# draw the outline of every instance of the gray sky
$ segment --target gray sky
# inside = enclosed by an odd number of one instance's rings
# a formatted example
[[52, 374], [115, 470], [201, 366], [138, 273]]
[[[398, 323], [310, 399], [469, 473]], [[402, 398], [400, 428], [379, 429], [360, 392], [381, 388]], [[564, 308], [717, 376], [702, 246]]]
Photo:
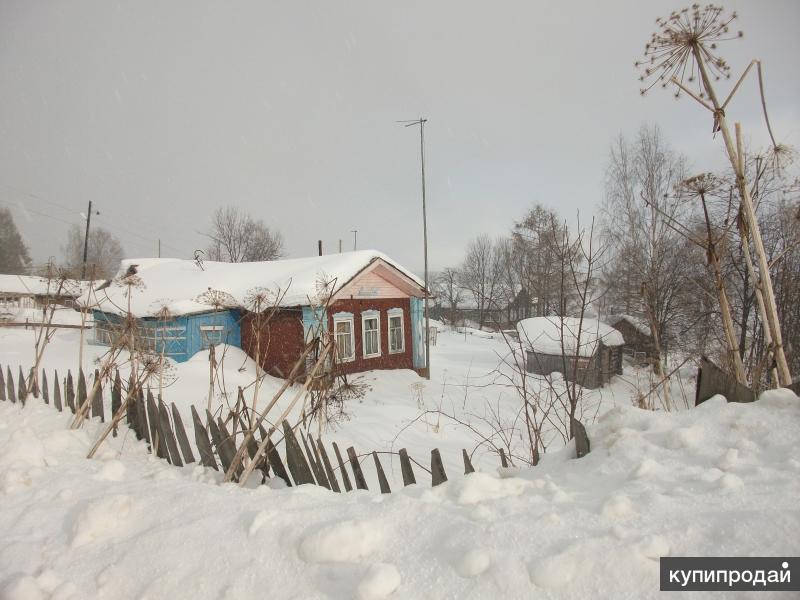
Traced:
[[[288, 256], [314, 255], [318, 238], [333, 252], [340, 238], [349, 250], [357, 228], [359, 248], [381, 249], [412, 269], [422, 269], [422, 244], [418, 130], [399, 126], [395, 121], [427, 116], [426, 137], [431, 268], [457, 264], [469, 239], [481, 233], [502, 234], [537, 200], [572, 218], [578, 210], [588, 218], [601, 198], [609, 144], [619, 132], [630, 134], [646, 121], [660, 124], [672, 146], [688, 155], [696, 172], [722, 166], [721, 139], [711, 137], [711, 117], [687, 97], [677, 101], [658, 88], [642, 99], [634, 65], [655, 26], [654, 20], [689, 2], [381, 2], [370, 0], [348, 2], [54, 1], [0, 0], [0, 204], [10, 206], [37, 263], [61, 254], [69, 222], [80, 223], [89, 199], [101, 210], [95, 222], [119, 236], [128, 256], [155, 256], [157, 238], [162, 238], [162, 255], [185, 257], [206, 244], [199, 232], [208, 229], [210, 212], [220, 205], [236, 205], [284, 232]], [[768, 106], [778, 140], [800, 146], [800, 35], [800, 1], [725, 2], [726, 8], [738, 10], [745, 38], [720, 47], [736, 78], [751, 57], [764, 60]], [[741, 121], [751, 142], [760, 146], [766, 139], [754, 77], [728, 110], [729, 119]]]

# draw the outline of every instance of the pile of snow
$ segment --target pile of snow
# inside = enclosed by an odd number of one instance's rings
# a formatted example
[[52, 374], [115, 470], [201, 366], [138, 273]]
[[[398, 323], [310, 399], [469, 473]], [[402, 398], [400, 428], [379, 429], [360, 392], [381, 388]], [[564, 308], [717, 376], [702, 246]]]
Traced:
[[[269, 302], [284, 306], [303, 306], [309, 304], [309, 300], [340, 289], [377, 259], [397, 270], [423, 289], [424, 282], [381, 252], [365, 250], [316, 257], [245, 263], [228, 263], [205, 261], [200, 264], [193, 260], [144, 258], [122, 260], [119, 276], [134, 268], [141, 283], [131, 290], [130, 307], [131, 313], [140, 317], [153, 316], [165, 307], [173, 315], [213, 311], [212, 303], [202, 297], [212, 290], [223, 296], [223, 306], [234, 308], [247, 305], [248, 296], [256, 292], [269, 294]], [[88, 304], [100, 303], [101, 310], [118, 314], [127, 309], [129, 286], [115, 279], [106, 287], [96, 290], [92, 299], [85, 299]], [[332, 281], [333, 289], [320, 285]]]
[[105, 444], [96, 460], [83, 458], [99, 432], [99, 423], [74, 432], [66, 428], [71, 417], [33, 400], [26, 407], [0, 401], [0, 598], [231, 598], [235, 597], [420, 598], [444, 597], [573, 598], [604, 597], [657, 598], [660, 556], [789, 556], [796, 548], [796, 533], [800, 527], [800, 462], [796, 455], [796, 433], [800, 425], [800, 399], [788, 390], [768, 392], [753, 404], [729, 404], [717, 396], [695, 409], [673, 414], [614, 407], [588, 429], [593, 452], [575, 461], [573, 445], [546, 455], [536, 469], [457, 475], [436, 489], [423, 482], [384, 496], [372, 490], [338, 495], [318, 487], [243, 489], [219, 482], [220, 474], [193, 464], [179, 469], [151, 457], [126, 429]]
[[620, 346], [624, 344], [623, 336], [619, 331], [596, 319], [586, 318], [582, 320], [572, 317], [546, 316], [548, 317], [536, 317], [522, 320], [517, 324], [520, 340], [532, 351], [543, 354], [562, 355], [562, 349], [566, 355], [575, 356], [590, 357], [595, 353], [598, 342], [602, 342], [605, 346]]

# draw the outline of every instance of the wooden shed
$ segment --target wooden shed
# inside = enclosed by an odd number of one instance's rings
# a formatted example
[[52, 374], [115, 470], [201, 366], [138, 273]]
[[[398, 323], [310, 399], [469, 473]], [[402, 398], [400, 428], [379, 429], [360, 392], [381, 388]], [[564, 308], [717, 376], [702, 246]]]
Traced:
[[525, 319], [518, 323], [517, 329], [522, 347], [525, 353], [526, 371], [537, 374], [548, 375], [554, 372], [561, 373], [567, 381], [573, 381], [586, 388], [598, 388], [609, 382], [613, 376], [622, 374], [622, 348], [624, 341], [622, 334], [606, 324], [594, 319], [550, 316]]
[[606, 321], [623, 335], [625, 352], [631, 356], [635, 361], [645, 362], [651, 360], [657, 360], [658, 356], [649, 326], [642, 320], [630, 315], [621, 314], [623, 315], [614, 315], [606, 317]]

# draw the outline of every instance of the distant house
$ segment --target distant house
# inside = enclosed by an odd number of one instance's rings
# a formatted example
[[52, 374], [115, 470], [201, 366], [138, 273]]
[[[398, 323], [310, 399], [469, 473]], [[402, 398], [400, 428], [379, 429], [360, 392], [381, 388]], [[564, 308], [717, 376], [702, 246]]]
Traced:
[[[138, 319], [143, 343], [155, 352], [162, 352], [180, 363], [212, 345], [224, 343], [242, 348], [270, 374], [286, 377], [300, 357], [307, 342], [327, 331], [334, 336], [337, 351], [331, 367], [337, 372], [350, 373], [374, 369], [422, 369], [425, 364], [423, 324], [424, 285], [418, 278], [383, 254], [373, 251], [359, 251], [317, 257], [250, 263], [223, 263], [170, 259], [124, 260], [121, 272], [133, 271], [142, 284], [131, 289], [131, 298], [127, 298], [128, 286], [118, 279], [96, 294], [101, 309], [94, 312], [97, 343], [110, 343], [130, 303], [130, 312]], [[257, 297], [264, 298], [262, 308], [270, 308], [269, 319], [254, 312], [253, 300]]]
[[605, 385], [615, 375], [622, 374], [622, 348], [624, 341], [622, 334], [608, 325], [595, 319], [584, 318], [582, 322], [578, 318], [552, 316], [524, 319], [516, 325], [522, 347], [525, 353], [525, 365], [528, 372], [545, 375], [555, 372], [562, 373], [567, 381], [573, 381], [587, 388], [596, 388]]
[[657, 354], [649, 326], [641, 320], [630, 315], [623, 314], [606, 317], [606, 321], [623, 335], [626, 353], [630, 354], [634, 360], [640, 360], [657, 359]]
[[76, 299], [80, 294], [82, 281], [49, 279], [33, 276], [0, 274], [0, 321], [6, 321], [15, 320], [19, 314], [29, 315], [33, 310], [42, 308], [53, 303], [73, 307]]

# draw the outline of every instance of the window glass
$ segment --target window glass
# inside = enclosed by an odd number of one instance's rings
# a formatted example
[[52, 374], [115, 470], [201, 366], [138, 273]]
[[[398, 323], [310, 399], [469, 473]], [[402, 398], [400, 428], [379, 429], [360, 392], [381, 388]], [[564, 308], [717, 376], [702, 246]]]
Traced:
[[389, 316], [389, 334], [390, 352], [402, 352], [404, 348], [403, 322], [402, 315]]
[[349, 360], [354, 357], [353, 338], [353, 327], [352, 320], [337, 320], [334, 324], [336, 339], [336, 349], [340, 360]]
[[371, 317], [363, 319], [364, 335], [364, 356], [374, 356], [380, 354], [378, 323], [378, 317]]

